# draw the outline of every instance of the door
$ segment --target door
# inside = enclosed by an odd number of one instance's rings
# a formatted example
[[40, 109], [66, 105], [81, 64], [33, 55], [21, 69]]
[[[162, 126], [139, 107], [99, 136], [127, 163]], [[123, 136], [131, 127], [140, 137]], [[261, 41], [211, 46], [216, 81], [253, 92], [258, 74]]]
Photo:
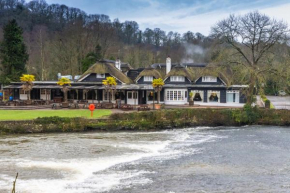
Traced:
[[227, 103], [239, 103], [239, 93], [237, 92], [227, 92], [227, 97], [226, 95], [227, 99]]
[[127, 104], [136, 105], [138, 105], [138, 91], [128, 91], [127, 94]]

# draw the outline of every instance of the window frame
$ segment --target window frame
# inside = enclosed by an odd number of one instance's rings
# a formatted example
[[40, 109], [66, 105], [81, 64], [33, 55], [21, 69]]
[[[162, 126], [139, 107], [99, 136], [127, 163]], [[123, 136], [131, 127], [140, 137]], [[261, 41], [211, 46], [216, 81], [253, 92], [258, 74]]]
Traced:
[[96, 78], [105, 78], [105, 74], [96, 74]]
[[[220, 98], [220, 92], [221, 94], [220, 90], [208, 90], [207, 93], [207, 97], [208, 103], [220, 103], [221, 99]], [[218, 101], [211, 101], [210, 98], [212, 94], [216, 94], [216, 95], [218, 99]]]
[[183, 76], [170, 76], [170, 81], [173, 82], [185, 82], [185, 77]]
[[203, 76], [202, 78], [202, 82], [217, 82], [217, 77], [211, 76]]
[[143, 76], [144, 80], [144, 82], [153, 82], [153, 76]]
[[166, 101], [187, 101], [187, 97], [188, 91], [186, 90], [172, 89], [166, 90], [166, 95], [165, 97]]

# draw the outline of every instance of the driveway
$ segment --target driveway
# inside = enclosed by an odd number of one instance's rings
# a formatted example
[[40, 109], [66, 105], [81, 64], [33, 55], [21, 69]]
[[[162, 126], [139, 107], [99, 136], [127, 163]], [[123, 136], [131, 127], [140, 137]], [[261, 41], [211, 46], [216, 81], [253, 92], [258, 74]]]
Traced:
[[271, 102], [275, 107], [275, 109], [289, 109], [290, 111], [290, 96], [284, 96], [286, 97], [278, 96], [266, 96]]

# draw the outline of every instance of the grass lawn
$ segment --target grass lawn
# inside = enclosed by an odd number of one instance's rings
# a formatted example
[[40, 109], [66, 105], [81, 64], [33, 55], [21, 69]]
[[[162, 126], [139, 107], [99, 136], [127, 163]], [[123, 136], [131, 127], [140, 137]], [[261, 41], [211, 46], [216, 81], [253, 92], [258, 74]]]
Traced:
[[[40, 117], [50, 117], [54, 116], [65, 117], [82, 117], [91, 118], [91, 112], [88, 110], [0, 110], [0, 120], [29, 120], [34, 119]], [[94, 111], [93, 118], [98, 118], [104, 116], [112, 114], [111, 110], [108, 110], [98, 109]]]

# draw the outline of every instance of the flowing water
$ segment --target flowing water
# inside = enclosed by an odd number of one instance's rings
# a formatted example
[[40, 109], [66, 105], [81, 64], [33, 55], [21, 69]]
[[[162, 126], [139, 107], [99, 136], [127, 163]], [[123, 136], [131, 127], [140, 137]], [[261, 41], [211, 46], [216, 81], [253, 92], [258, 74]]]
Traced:
[[16, 191], [24, 193], [92, 193], [103, 192], [118, 193], [122, 192], [155, 193], [229, 192], [290, 192], [290, 128], [276, 127], [255, 126], [236, 128], [232, 127], [179, 129], [157, 132], [128, 132], [104, 133], [43, 134], [0, 137], [0, 192], [11, 192], [13, 181], [17, 172], [20, 174], [16, 184]]

